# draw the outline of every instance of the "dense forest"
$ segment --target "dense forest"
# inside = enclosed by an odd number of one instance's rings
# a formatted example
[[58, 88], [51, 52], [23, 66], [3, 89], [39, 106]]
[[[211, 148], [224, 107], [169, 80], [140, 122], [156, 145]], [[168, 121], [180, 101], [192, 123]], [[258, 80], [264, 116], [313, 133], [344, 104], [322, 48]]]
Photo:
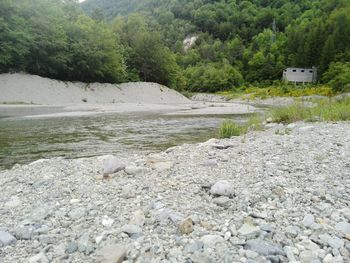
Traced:
[[[297, 67], [318, 67], [319, 82], [330, 84], [336, 90], [344, 89], [350, 82], [350, 0], [249, 0], [112, 0], [87, 0], [81, 5], [75, 0], [0, 0], [0, 72], [14, 72], [21, 71], [62, 80], [76, 80], [90, 82], [119, 82], [143, 80], [161, 83], [179, 90], [212, 92], [240, 87], [249, 84], [261, 86], [280, 81], [283, 69], [290, 66]], [[194, 37], [194, 44], [190, 47], [184, 48], [183, 42], [186, 37]]]

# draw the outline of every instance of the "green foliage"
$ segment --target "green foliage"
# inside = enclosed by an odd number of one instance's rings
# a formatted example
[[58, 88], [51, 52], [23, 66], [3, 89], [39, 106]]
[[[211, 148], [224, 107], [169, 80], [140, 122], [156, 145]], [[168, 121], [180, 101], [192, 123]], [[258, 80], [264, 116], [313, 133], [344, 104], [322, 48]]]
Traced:
[[311, 107], [307, 105], [298, 103], [285, 107], [274, 108], [271, 112], [271, 116], [274, 122], [289, 123], [300, 121], [346, 121], [350, 120], [350, 99], [348, 98], [338, 100], [322, 100], [318, 102], [316, 106]]
[[290, 123], [298, 121], [306, 120], [310, 120], [309, 119], [311, 115], [311, 108], [303, 105], [299, 103], [295, 103], [295, 104], [289, 106], [283, 107], [279, 107], [272, 109], [271, 114], [273, 122], [284, 123]]
[[[279, 0], [269, 1], [257, 0], [253, 1], [165, 0], [87, 0], [80, 5], [77, 0], [39, 0], [23, 1], [1, 0], [0, 5], [0, 72], [24, 71], [29, 73], [63, 80], [98, 81], [102, 82], [145, 81], [157, 82], [179, 90], [209, 92], [220, 91], [230, 89], [236, 92], [244, 85], [251, 84], [268, 88], [253, 92], [258, 96], [286, 94], [298, 96], [315, 92], [309, 90], [297, 91], [271, 88], [274, 82], [281, 79], [283, 69], [288, 66], [303, 67], [317, 66], [321, 81], [332, 87], [336, 92], [346, 90], [349, 80], [350, 40], [350, 2], [346, 0], [305, 0], [301, 1]], [[183, 41], [186, 36], [194, 36], [198, 38], [192, 47], [185, 51], [183, 47]]]
[[262, 123], [262, 116], [255, 114], [250, 117], [249, 118], [247, 122], [243, 124], [238, 124], [230, 120], [224, 120], [221, 124], [219, 128], [219, 137], [222, 138], [229, 138], [235, 136], [239, 136], [245, 134], [250, 131], [260, 131], [264, 129]]
[[186, 69], [185, 74], [187, 81], [187, 87], [189, 91], [194, 92], [215, 92], [221, 90], [226, 90], [238, 86], [243, 83], [243, 78], [239, 71], [231, 65], [227, 64], [222, 65], [220, 64], [211, 63], [195, 66], [191, 66]]
[[230, 120], [226, 120], [222, 122], [219, 128], [219, 137], [222, 138], [230, 138], [234, 136], [238, 136], [245, 133], [246, 131], [245, 127], [239, 125]]
[[17, 71], [25, 71], [29, 73], [64, 80], [120, 82], [125, 80], [126, 70], [122, 53], [122, 48], [117, 37], [113, 33], [107, 24], [95, 21], [83, 14], [79, 9], [78, 4], [73, 1], [65, 1], [34, 0], [30, 1], [1, 1], [0, 10], [5, 13], [0, 16], [4, 23], [0, 23], [0, 72]]
[[323, 80], [335, 90], [338, 91], [345, 91], [347, 87], [349, 90], [350, 86], [350, 62], [332, 62], [330, 65], [329, 69], [323, 74]]

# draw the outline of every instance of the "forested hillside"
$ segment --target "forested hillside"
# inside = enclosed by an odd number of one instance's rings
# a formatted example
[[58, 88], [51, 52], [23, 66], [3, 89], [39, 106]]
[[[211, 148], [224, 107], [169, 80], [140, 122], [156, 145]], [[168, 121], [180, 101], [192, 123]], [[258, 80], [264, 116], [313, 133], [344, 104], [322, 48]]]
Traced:
[[[350, 0], [275, 0], [271, 1], [259, 0], [244, 1], [236, 0], [217, 1], [213, 0], [87, 0], [80, 6], [75, 0], [1, 0], [0, 5], [0, 72], [23, 70], [30, 73], [65, 80], [100, 81], [115, 82], [143, 80], [157, 82], [178, 89], [193, 91], [216, 91], [239, 87], [245, 84], [266, 85], [280, 80], [284, 68], [289, 66], [302, 67], [318, 66], [319, 81], [330, 84], [336, 89], [343, 89], [350, 81]], [[183, 41], [188, 35], [197, 37], [194, 45], [185, 51]]]

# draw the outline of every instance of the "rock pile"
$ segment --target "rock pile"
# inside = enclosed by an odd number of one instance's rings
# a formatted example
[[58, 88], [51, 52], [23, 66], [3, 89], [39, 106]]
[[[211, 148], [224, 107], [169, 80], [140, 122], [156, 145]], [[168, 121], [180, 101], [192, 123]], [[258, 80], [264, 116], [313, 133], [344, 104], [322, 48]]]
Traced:
[[[350, 123], [320, 124], [309, 124], [297, 123], [288, 127], [289, 133], [278, 132], [287, 128], [277, 124], [268, 130], [226, 140], [211, 140], [202, 144], [173, 147], [162, 153], [145, 156], [124, 156], [70, 160], [59, 158], [39, 161], [0, 172], [0, 262], [146, 262], [199, 262], [241, 262], [245, 263], [264, 262], [290, 262], [313, 263], [350, 262]], [[104, 173], [108, 173], [109, 179], [97, 178]]]

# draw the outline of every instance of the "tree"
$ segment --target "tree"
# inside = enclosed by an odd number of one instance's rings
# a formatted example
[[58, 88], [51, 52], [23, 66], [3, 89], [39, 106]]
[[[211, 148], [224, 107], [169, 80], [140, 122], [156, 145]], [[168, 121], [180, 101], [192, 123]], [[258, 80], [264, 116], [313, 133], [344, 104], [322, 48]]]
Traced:
[[324, 73], [322, 77], [323, 81], [330, 85], [334, 90], [340, 91], [344, 91], [345, 89], [350, 87], [350, 62], [332, 62], [330, 65], [329, 69]]

